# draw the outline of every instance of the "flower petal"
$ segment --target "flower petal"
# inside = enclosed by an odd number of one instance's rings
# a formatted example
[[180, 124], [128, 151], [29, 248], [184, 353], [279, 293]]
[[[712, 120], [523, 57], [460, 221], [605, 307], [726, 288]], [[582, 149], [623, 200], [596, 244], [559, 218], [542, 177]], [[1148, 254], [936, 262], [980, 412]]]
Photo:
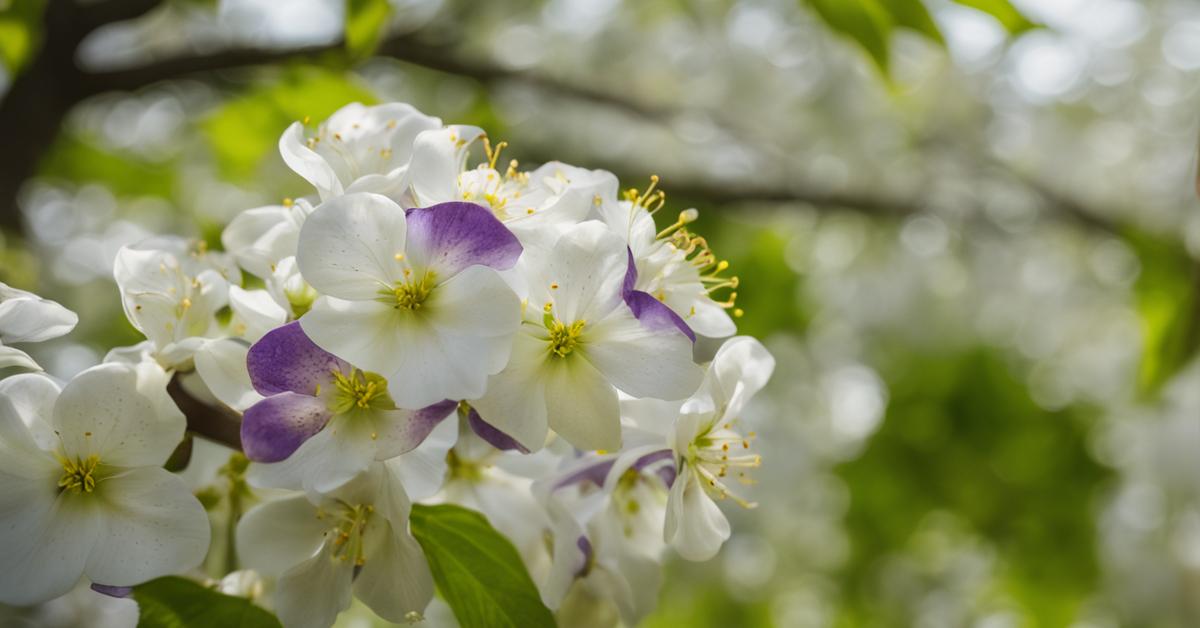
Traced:
[[[430, 322], [441, 330], [457, 336], [493, 337], [508, 336], [516, 332], [521, 320], [521, 302], [497, 271], [484, 267], [470, 267], [434, 288], [427, 303]], [[498, 360], [502, 366], [507, 360], [507, 350]], [[491, 360], [480, 360], [478, 352], [474, 352], [476, 361], [491, 363]]]
[[370, 437], [369, 427], [350, 421], [335, 420], [328, 429], [321, 430], [307, 440], [286, 459], [276, 463], [256, 463], [251, 465], [248, 474], [248, 479], [252, 485], [265, 488], [281, 488], [323, 493], [339, 488], [370, 466], [374, 459], [375, 443]]
[[420, 446], [413, 450], [389, 460], [385, 463], [402, 481], [403, 489], [412, 500], [419, 500], [431, 497], [441, 489], [445, 479], [448, 466], [446, 460], [448, 452], [456, 444], [458, 428], [455, 421], [441, 421]]
[[264, 398], [253, 388], [247, 369], [248, 346], [242, 341], [231, 338], [223, 338], [204, 343], [194, 354], [195, 369], [207, 387], [219, 401], [236, 410], [242, 411]]
[[85, 574], [90, 580], [113, 586], [132, 586], [160, 576], [188, 570], [198, 566], [206, 554], [210, 539], [210, 524], [205, 510], [182, 479], [160, 468], [144, 467], [129, 470], [100, 482], [95, 493], [104, 503], [100, 511], [104, 526], [87, 560]]
[[14, 367], [31, 370], [38, 371], [42, 370], [35, 360], [25, 352], [16, 348], [0, 344], [0, 369]]
[[333, 625], [339, 613], [350, 606], [354, 563], [350, 560], [339, 560], [335, 555], [336, 545], [331, 541], [325, 543], [317, 554], [282, 575], [279, 579], [276, 587], [274, 607], [281, 622], [289, 628], [327, 628]]
[[725, 416], [737, 415], [748, 400], [766, 385], [773, 372], [775, 364], [774, 358], [758, 340], [748, 336], [738, 336], [725, 342], [714, 357], [706, 384], [711, 390], [718, 403], [726, 408]]
[[550, 427], [575, 447], [584, 450], [616, 450], [621, 448], [621, 435], [617, 392], [602, 373], [581, 356], [571, 355], [566, 359], [547, 362], [545, 385], [546, 406]]
[[267, 576], [277, 576], [315, 555], [321, 547], [324, 533], [332, 526], [328, 519], [319, 519], [317, 508], [303, 495], [263, 503], [253, 508], [242, 517], [237, 526], [237, 556], [247, 565]]
[[470, 265], [483, 265], [499, 270], [511, 268], [521, 254], [522, 247], [516, 237], [487, 209], [475, 203], [461, 202], [446, 202], [427, 207], [408, 210], [407, 223], [409, 229], [406, 250], [410, 262], [417, 268], [433, 270], [440, 277], [451, 277]]
[[396, 623], [408, 622], [407, 615], [411, 612], [423, 613], [435, 593], [432, 575], [421, 547], [407, 531], [406, 521], [401, 521], [398, 528], [388, 524], [377, 538], [377, 542], [368, 549], [368, 557], [354, 584], [354, 594], [378, 615], [385, 620]]
[[247, 457], [252, 461], [269, 463], [283, 460], [289, 457], [307, 440], [322, 429], [330, 419], [330, 412], [325, 402], [315, 397], [288, 392], [284, 392], [266, 398], [246, 410], [241, 425], [241, 437], [243, 449]]
[[445, 400], [415, 411], [400, 409], [384, 413], [375, 421], [377, 441], [376, 460], [386, 460], [410, 451], [421, 445], [434, 429], [455, 411], [458, 402]]
[[[146, 466], [162, 466], [182, 439], [185, 429], [185, 418], [178, 412], [164, 417], [152, 400], [139, 391], [136, 368], [125, 364], [109, 363], [90, 368], [79, 374], [64, 387], [55, 406], [52, 423], [61, 440], [66, 455], [83, 457], [98, 454], [104, 464], [129, 467]], [[122, 583], [101, 580], [106, 584]]]
[[471, 126], [453, 125], [442, 129], [427, 130], [417, 135], [413, 143], [413, 155], [407, 174], [410, 188], [418, 207], [444, 202], [458, 200], [458, 176], [462, 171], [470, 144], [486, 134], [480, 128]]
[[606, 315], [621, 302], [624, 279], [627, 268], [628, 253], [624, 241], [599, 221], [590, 221], [577, 225], [562, 235], [555, 244], [546, 273], [549, 280], [558, 286], [552, 293], [556, 317], [567, 323], [579, 320], [597, 320]]
[[257, 341], [267, 332], [287, 322], [289, 314], [265, 289], [245, 290], [237, 286], [229, 286], [229, 304], [234, 316], [233, 333], [251, 342]]
[[662, 333], [677, 330], [686, 336], [694, 343], [696, 339], [695, 333], [680, 316], [666, 305], [648, 293], [642, 291], [632, 290], [625, 297], [625, 301], [634, 315], [644, 326], [653, 331]]
[[645, 326], [635, 318], [629, 308], [621, 307], [595, 325], [588, 333], [587, 357], [617, 388], [635, 397], [649, 397], [672, 400], [685, 398], [696, 391], [703, 377], [703, 370], [692, 361], [692, 344], [686, 337], [673, 328], [663, 332], [657, 332]]
[[269, 332], [250, 347], [246, 356], [246, 365], [250, 379], [255, 389], [265, 396], [289, 391], [305, 395], [316, 395], [318, 386], [328, 386], [333, 380], [333, 371], [348, 372], [350, 366], [332, 354], [322, 349], [306, 334], [299, 321], [294, 321]]
[[0, 283], [0, 342], [6, 343], [27, 342], [39, 342], [64, 335], [72, 330], [78, 322], [78, 316], [58, 303], [21, 290], [14, 289]]
[[0, 458], [0, 545], [5, 548], [0, 554], [0, 602], [20, 606], [44, 602], [67, 593], [80, 580], [89, 554], [101, 529], [100, 520], [90, 511], [55, 494], [54, 485], [56, 470], [43, 466], [41, 482], [18, 479], [8, 473], [17, 461], [6, 454]]
[[350, 300], [368, 300], [377, 298], [381, 290], [391, 290], [397, 281], [403, 279], [405, 266], [396, 258], [405, 252], [406, 224], [404, 212], [396, 203], [379, 194], [356, 193], [328, 200], [314, 210], [301, 229], [298, 246], [297, 261], [303, 278], [320, 293]]
[[29, 439], [43, 450], [52, 451], [57, 447], [58, 441], [50, 425], [54, 405], [62, 389], [51, 378], [41, 374], [28, 373], [10, 376], [0, 380], [0, 399], [6, 400], [10, 405], [0, 404], [0, 442], [25, 442]]
[[496, 449], [503, 451], [515, 450], [527, 455], [530, 451], [510, 436], [483, 420], [475, 409], [471, 407], [467, 418], [469, 426], [474, 433]]
[[545, 343], [526, 333], [518, 333], [514, 341], [509, 365], [500, 373], [489, 378], [486, 394], [469, 402], [482, 419], [510, 436], [530, 451], [538, 451], [544, 446], [548, 429], [547, 409], [544, 395], [545, 385], [540, 375], [545, 358]]
[[303, 126], [300, 122], [294, 122], [280, 137], [279, 150], [284, 162], [295, 172], [314, 186], [323, 200], [343, 193], [343, 187], [335, 172], [322, 157], [306, 145]]
[[705, 561], [716, 555], [724, 541], [729, 538], [731, 532], [728, 520], [700, 485], [696, 475], [685, 467], [677, 481], [673, 485], [669, 493], [664, 533], [664, 540], [674, 547], [684, 559], [695, 561]]

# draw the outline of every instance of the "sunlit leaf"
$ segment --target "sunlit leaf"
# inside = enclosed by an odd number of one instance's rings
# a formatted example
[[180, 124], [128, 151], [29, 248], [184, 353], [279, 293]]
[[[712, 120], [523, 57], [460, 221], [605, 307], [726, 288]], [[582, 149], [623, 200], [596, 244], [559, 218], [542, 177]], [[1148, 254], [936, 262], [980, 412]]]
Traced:
[[998, 20], [1010, 34], [1016, 35], [1037, 27], [1038, 25], [1029, 19], [1007, 0], [952, 0], [958, 4], [979, 10], [992, 16]]
[[134, 587], [132, 596], [138, 603], [139, 611], [138, 628], [199, 628], [203, 627], [240, 628], [280, 628], [280, 622], [270, 613], [247, 599], [223, 594], [192, 581], [178, 577], [162, 577]]
[[370, 56], [377, 47], [386, 31], [387, 23], [391, 13], [391, 8], [387, 0], [346, 0], [346, 8], [345, 41], [347, 50], [354, 59], [361, 59]]
[[1200, 268], [1178, 242], [1137, 232], [1127, 237], [1137, 251], [1142, 267], [1135, 286], [1135, 292], [1143, 339], [1143, 353], [1138, 375], [1138, 387], [1141, 394], [1148, 396], [1154, 393], [1188, 362], [1200, 346], [1200, 319], [1195, 286], [1200, 285]]
[[497, 532], [481, 514], [461, 507], [450, 505], [427, 506], [413, 505], [411, 520], [412, 533], [424, 550], [439, 590], [464, 628], [487, 627], [536, 628], [555, 625], [554, 618], [542, 602], [540, 596], [519, 555], [509, 540]]
[[896, 26], [911, 29], [937, 43], [944, 46], [945, 42], [941, 32], [925, 5], [919, 0], [880, 0], [886, 10], [888, 10]]
[[877, 0], [806, 0], [822, 20], [833, 30], [839, 34], [852, 40], [868, 53], [877, 66], [885, 75], [888, 71], [890, 59], [890, 38], [892, 26], [892, 20], [886, 8]]

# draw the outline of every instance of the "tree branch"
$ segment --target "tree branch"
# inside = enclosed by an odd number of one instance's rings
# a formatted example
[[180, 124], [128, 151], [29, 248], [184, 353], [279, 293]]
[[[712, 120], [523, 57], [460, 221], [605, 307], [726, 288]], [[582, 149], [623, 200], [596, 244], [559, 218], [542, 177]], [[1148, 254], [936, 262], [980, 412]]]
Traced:
[[239, 452], [242, 448], [240, 435], [241, 427], [241, 417], [234, 411], [222, 405], [211, 405], [192, 396], [183, 386], [177, 373], [171, 378], [166, 391], [187, 419], [187, 430], [210, 440], [227, 446]]

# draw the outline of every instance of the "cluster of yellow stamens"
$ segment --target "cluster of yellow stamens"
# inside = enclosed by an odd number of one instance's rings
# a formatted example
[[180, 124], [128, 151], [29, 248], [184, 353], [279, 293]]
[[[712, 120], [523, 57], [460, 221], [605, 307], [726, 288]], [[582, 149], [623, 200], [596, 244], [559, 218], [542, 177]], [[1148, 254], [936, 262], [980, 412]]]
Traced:
[[[390, 291], [383, 291], [385, 298], [389, 296], [394, 300], [393, 305], [394, 309], [416, 310], [422, 307], [436, 283], [436, 275], [431, 271], [426, 271], [422, 273], [419, 279], [414, 279], [412, 269], [404, 269], [405, 280], [397, 282]], [[403, 258], [403, 254], [397, 254], [396, 259], [400, 262]]]
[[96, 470], [100, 462], [100, 457], [94, 454], [84, 458], [75, 458], [74, 460], [61, 456], [59, 460], [63, 467], [64, 472], [57, 484], [62, 491], [70, 491], [74, 493], [84, 492], [91, 493], [96, 489]]
[[732, 493], [727, 485], [728, 478], [732, 477], [742, 484], [749, 485], [756, 483], [746, 470], [761, 466], [761, 456], [757, 454], [735, 452], [748, 450], [756, 436], [753, 431], [744, 436], [733, 430], [733, 422], [726, 422], [710, 430], [689, 445], [685, 461], [697, 474], [702, 485], [708, 493], [718, 500], [729, 498], [745, 508], [754, 508], [757, 504], [745, 500]]
[[631, 212], [635, 207], [640, 207], [644, 208], [652, 215], [664, 206], [666, 201], [666, 195], [664, 191], [656, 189], [661, 177], [657, 175], [651, 175], [650, 180], [650, 184], [644, 192], [640, 191], [636, 188], [631, 188], [623, 192], [624, 199], [632, 204]]
[[554, 318], [546, 324], [549, 335], [549, 350], [552, 355], [564, 358], [572, 352], [579, 343], [582, 331], [586, 323], [582, 320], [578, 320], [568, 325]]
[[[355, 566], [360, 567], [365, 564], [364, 538], [367, 526], [374, 513], [374, 507], [368, 504], [352, 506], [342, 503], [334, 517], [335, 527], [331, 530], [335, 535], [333, 542], [335, 547], [334, 552], [335, 560], [345, 561], [352, 560]], [[317, 519], [324, 519], [327, 513], [318, 509]]]
[[[347, 375], [336, 369], [332, 371], [335, 388], [333, 396], [329, 403], [331, 411], [337, 414], [343, 414], [356, 409], [364, 410], [374, 407], [381, 407], [385, 408], [392, 405], [387, 389], [387, 383], [384, 377], [377, 374], [354, 369]], [[315, 394], [320, 395], [319, 385]]]
[[[507, 168], [502, 175], [496, 170], [502, 150], [508, 146], [507, 142], [502, 141], [493, 146], [485, 135], [483, 141], [486, 161], [478, 164], [476, 170], [482, 173], [483, 180], [474, 179], [464, 186], [461, 174], [459, 181], [463, 200], [483, 200], [501, 220], [508, 218], [508, 202], [520, 199], [523, 189], [529, 184], [529, 173], [518, 171], [519, 162], [514, 159], [509, 161]], [[532, 214], [536, 211], [534, 207], [526, 207], [525, 214]]]

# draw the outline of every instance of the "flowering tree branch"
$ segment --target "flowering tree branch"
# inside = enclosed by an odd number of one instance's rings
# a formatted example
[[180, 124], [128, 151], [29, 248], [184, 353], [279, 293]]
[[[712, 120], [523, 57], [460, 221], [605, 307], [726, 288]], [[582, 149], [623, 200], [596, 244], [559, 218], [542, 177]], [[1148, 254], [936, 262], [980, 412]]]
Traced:
[[196, 398], [187, 391], [176, 374], [172, 377], [166, 391], [186, 418], [188, 431], [193, 432], [210, 440], [227, 446], [241, 452], [242, 446], [240, 433], [241, 425], [241, 418], [236, 412], [220, 404], [210, 404]]

